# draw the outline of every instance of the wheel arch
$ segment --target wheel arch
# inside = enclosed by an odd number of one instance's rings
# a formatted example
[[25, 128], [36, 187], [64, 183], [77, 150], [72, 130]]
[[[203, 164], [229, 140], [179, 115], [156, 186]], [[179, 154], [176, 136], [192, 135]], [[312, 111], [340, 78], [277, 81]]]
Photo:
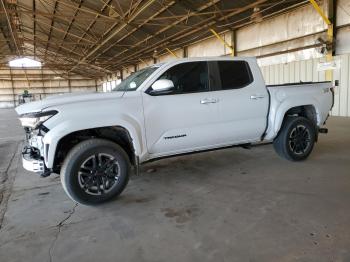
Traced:
[[116, 143], [124, 149], [129, 157], [131, 163], [135, 165], [136, 156], [140, 154], [142, 141], [140, 141], [139, 136], [136, 131], [121, 125], [115, 125], [113, 126], [105, 126], [90, 128], [75, 130], [71, 130], [70, 132], [66, 132], [63, 136], [51, 136], [49, 147], [50, 152], [48, 153], [47, 160], [47, 167], [53, 169], [53, 171], [58, 173], [65, 157], [70, 150], [77, 144], [85, 140], [93, 138], [102, 138]]
[[283, 123], [287, 117], [292, 116], [297, 116], [304, 117], [308, 119], [313, 123], [315, 127], [318, 125], [318, 120], [317, 111], [315, 106], [311, 104], [308, 104], [304, 105], [300, 105], [292, 107], [284, 111], [283, 117], [280, 117], [278, 121], [276, 121], [275, 130], [277, 134], [279, 133], [283, 124]]
[[270, 140], [274, 139], [278, 134], [286, 117], [295, 115], [296, 116], [300, 116], [304, 117], [308, 119], [317, 127], [320, 122], [320, 113], [318, 110], [317, 101], [301, 101], [298, 103], [293, 104], [286, 102], [281, 104], [276, 108], [271, 111], [269, 117], [269, 127], [266, 138]]
[[316, 108], [315, 106], [310, 104], [311, 105], [306, 105], [296, 106], [289, 109], [285, 112], [282, 122], [283, 122], [284, 119], [289, 116], [300, 116], [304, 117], [308, 119], [316, 126], [317, 126], [318, 121]]

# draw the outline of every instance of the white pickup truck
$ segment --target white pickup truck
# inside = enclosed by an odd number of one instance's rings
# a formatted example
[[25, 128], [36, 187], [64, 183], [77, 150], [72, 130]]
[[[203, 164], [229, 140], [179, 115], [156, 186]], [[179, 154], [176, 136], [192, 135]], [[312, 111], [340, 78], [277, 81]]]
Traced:
[[333, 90], [331, 82], [293, 84], [274, 86], [266, 86], [255, 58], [238, 58], [214, 57], [182, 59], [151, 66], [135, 73], [128, 77], [111, 92], [61, 95], [22, 105], [16, 108], [20, 120], [26, 131], [26, 144], [23, 150], [23, 164], [25, 169], [47, 176], [52, 172], [60, 174], [63, 187], [66, 192], [73, 200], [83, 204], [91, 205], [100, 203], [119, 195], [127, 185], [131, 166], [138, 172], [139, 164], [152, 160], [170, 156], [240, 145], [245, 146], [262, 143], [273, 142], [275, 149], [279, 155], [289, 160], [298, 161], [306, 159], [311, 152], [320, 132], [327, 132], [327, 128], [322, 128], [333, 105]]

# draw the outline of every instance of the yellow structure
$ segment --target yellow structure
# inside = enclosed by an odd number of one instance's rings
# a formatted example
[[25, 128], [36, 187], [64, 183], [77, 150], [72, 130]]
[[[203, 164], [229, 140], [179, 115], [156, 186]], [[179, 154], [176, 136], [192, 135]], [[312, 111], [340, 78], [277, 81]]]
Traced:
[[[324, 13], [322, 9], [320, 7], [315, 0], [309, 0], [309, 1], [317, 12], [318, 12], [323, 19], [325, 23], [326, 23], [328, 27], [327, 34], [328, 38], [327, 40], [328, 44], [333, 45], [333, 39], [334, 33], [333, 28], [333, 24], [329, 19]], [[332, 81], [333, 79], [333, 71], [331, 70], [327, 70], [326, 73], [326, 80], [328, 81]], [[333, 61], [333, 56], [332, 51], [333, 53], [333, 47], [330, 51], [329, 49], [328, 52], [326, 56], [327, 61], [329, 62]]]
[[214, 29], [210, 29], [210, 30], [214, 35], [215, 36], [228, 48], [229, 48], [231, 52], [231, 56], [234, 56], [234, 48], [223, 39]]

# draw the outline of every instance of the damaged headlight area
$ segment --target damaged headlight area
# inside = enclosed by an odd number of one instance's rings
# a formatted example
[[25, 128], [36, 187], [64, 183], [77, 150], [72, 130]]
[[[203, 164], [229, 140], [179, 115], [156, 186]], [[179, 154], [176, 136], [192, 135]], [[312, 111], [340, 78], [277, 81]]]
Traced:
[[53, 116], [59, 112], [55, 110], [49, 110], [51, 111], [38, 112], [34, 113], [30, 113], [24, 114], [19, 117], [19, 119], [23, 127], [28, 127], [32, 129], [35, 129], [43, 123]]

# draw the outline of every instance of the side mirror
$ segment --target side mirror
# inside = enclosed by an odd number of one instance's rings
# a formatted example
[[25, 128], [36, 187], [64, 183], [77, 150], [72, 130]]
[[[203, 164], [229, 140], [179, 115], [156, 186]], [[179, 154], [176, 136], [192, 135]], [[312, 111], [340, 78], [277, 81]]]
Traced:
[[131, 89], [135, 89], [137, 86], [135, 82], [131, 82], [129, 85], [129, 86]]
[[172, 80], [162, 79], [160, 79], [153, 83], [152, 88], [152, 89], [150, 92], [150, 94], [165, 94], [170, 92], [173, 91], [174, 87], [174, 84]]

